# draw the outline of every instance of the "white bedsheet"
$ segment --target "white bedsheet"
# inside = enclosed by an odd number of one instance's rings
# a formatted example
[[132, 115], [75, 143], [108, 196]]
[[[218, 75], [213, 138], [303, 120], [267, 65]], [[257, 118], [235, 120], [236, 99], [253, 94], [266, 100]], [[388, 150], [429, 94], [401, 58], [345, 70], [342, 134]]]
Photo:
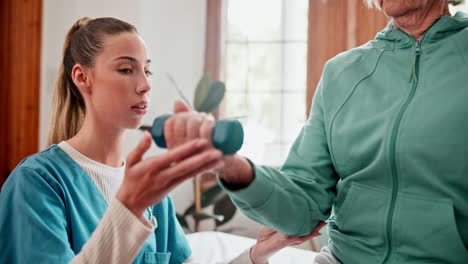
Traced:
[[[188, 234], [187, 237], [192, 249], [192, 256], [196, 263], [205, 264], [223, 264], [234, 258], [251, 246], [255, 244], [255, 239], [238, 236], [220, 232], [198, 232], [196, 233]], [[311, 264], [317, 253], [310, 251], [288, 247], [275, 254], [269, 261], [270, 264], [287, 264], [291, 263], [296, 264]]]

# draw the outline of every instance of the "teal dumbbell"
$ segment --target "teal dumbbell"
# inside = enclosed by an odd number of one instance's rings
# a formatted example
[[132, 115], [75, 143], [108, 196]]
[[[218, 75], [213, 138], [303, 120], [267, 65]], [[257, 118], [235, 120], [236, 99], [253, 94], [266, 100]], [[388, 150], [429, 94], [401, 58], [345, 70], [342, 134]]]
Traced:
[[[243, 143], [244, 135], [243, 128], [240, 122], [236, 120], [224, 119], [226, 120], [220, 120], [215, 123], [212, 134], [212, 143], [214, 147], [222, 151], [224, 155], [231, 155], [236, 153], [241, 147]], [[154, 120], [153, 125], [151, 129], [151, 134], [155, 142], [158, 146], [162, 148], [167, 148], [164, 135], [164, 122], [173, 115], [167, 114], [158, 117]]]

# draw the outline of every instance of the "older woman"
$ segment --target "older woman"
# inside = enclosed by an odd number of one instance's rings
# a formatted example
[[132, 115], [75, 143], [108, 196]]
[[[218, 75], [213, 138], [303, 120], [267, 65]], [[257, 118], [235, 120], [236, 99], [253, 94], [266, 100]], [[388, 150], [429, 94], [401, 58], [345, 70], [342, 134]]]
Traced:
[[[330, 60], [326, 65], [315, 95], [310, 117], [291, 149], [287, 160], [281, 170], [253, 164], [246, 159], [238, 156], [225, 157], [225, 167], [220, 174], [221, 180], [236, 204], [246, 215], [258, 222], [289, 235], [306, 235], [320, 222], [329, 218], [330, 242], [316, 261], [326, 263], [468, 263], [468, 142], [465, 138], [468, 134], [468, 16], [462, 12], [450, 17], [447, 0], [379, 0], [372, 3], [392, 19], [387, 28], [378, 34], [375, 39], [362, 46], [343, 53]], [[200, 135], [209, 136], [210, 121], [195, 113], [179, 113], [167, 121], [166, 131], [182, 131], [177, 135], [169, 135], [166, 139], [171, 147], [185, 142], [184, 129], [200, 128]], [[185, 107], [178, 105], [178, 112], [186, 111]]]

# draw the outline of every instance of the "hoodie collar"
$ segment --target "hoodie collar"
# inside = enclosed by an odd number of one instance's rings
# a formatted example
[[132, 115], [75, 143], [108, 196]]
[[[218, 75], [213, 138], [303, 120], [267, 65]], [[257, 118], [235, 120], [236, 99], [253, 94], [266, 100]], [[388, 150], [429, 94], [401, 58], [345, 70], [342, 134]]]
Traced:
[[[468, 27], [468, 15], [462, 12], [458, 12], [453, 16], [443, 16], [436, 20], [425, 33], [422, 40], [426, 43], [434, 43], [444, 39]], [[406, 33], [397, 28], [393, 28], [393, 20], [391, 20], [385, 29], [377, 34], [375, 40], [383, 47], [390, 47], [403, 48], [411, 46], [414, 46], [415, 39]]]

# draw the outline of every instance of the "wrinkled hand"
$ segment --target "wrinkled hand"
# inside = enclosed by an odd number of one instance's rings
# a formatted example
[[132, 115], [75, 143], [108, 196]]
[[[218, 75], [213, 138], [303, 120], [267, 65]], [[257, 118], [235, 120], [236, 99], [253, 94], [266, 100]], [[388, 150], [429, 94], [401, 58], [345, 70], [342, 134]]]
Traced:
[[212, 133], [215, 122], [214, 117], [210, 114], [196, 112], [191, 110], [184, 102], [177, 100], [174, 104], [174, 115], [165, 121], [164, 130], [164, 135], [167, 147], [169, 149], [179, 146], [191, 140], [202, 138], [208, 140], [208, 147], [214, 148], [211, 144]]
[[[212, 139], [212, 133], [215, 123], [213, 116], [205, 113], [199, 113], [191, 110], [183, 101], [177, 100], [174, 104], [174, 115], [165, 121], [164, 130], [164, 135], [167, 147], [171, 149], [194, 139], [206, 139], [208, 142], [207, 148], [215, 149], [214, 148], [211, 141]], [[235, 155], [223, 156], [224, 168], [218, 171], [220, 177], [228, 183], [247, 186], [253, 179], [253, 170], [251, 166], [245, 158]]]
[[145, 131], [145, 135], [137, 147], [128, 155], [126, 164], [124, 180], [115, 197], [138, 217], [142, 217], [144, 210], [149, 207], [158, 203], [175, 187], [187, 179], [200, 173], [223, 165], [222, 154], [218, 149], [207, 148], [208, 144], [207, 140], [201, 139], [192, 140], [170, 150], [163, 154], [143, 159], [144, 153], [150, 148], [152, 141], [150, 134]]
[[268, 259], [274, 254], [285, 247], [300, 244], [314, 237], [320, 236], [319, 230], [324, 227], [328, 223], [320, 222], [317, 226], [309, 235], [301, 237], [294, 237], [282, 234], [269, 228], [265, 226], [261, 227], [257, 235], [257, 243], [251, 248], [250, 253], [250, 258], [254, 264], [263, 264], [268, 263]]

